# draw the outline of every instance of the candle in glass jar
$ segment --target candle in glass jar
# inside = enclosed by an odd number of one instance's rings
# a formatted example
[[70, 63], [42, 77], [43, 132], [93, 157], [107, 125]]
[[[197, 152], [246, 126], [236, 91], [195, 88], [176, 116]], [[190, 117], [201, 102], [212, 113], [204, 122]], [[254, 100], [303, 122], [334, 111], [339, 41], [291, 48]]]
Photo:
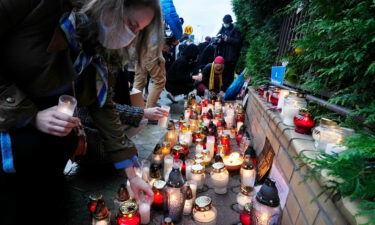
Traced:
[[186, 180], [190, 180], [191, 178], [191, 168], [193, 164], [193, 160], [191, 159], [187, 159], [186, 161], [185, 159], [186, 173], [185, 171], [186, 175]]
[[153, 183], [153, 187], [152, 189], [154, 193], [154, 197], [153, 202], [152, 204], [154, 208], [159, 210], [162, 209], [164, 200], [164, 196], [165, 194], [164, 190], [166, 183], [166, 182], [162, 180], [158, 180]]
[[199, 196], [195, 201], [195, 203], [193, 211], [193, 217], [196, 222], [205, 224], [206, 225], [216, 225], [217, 210], [216, 209], [212, 204], [212, 199], [206, 196]]
[[210, 155], [210, 151], [206, 149], [205, 148], [202, 152], [203, 157], [203, 161], [205, 166], [210, 165], [211, 161], [211, 159], [212, 159]]
[[166, 136], [165, 141], [170, 143], [171, 147], [172, 146], [176, 145], [178, 140], [177, 131], [175, 130], [168, 130]]
[[291, 91], [288, 96], [286, 96], [284, 101], [284, 105], [282, 109], [281, 116], [283, 123], [288, 126], [295, 126], [294, 123], [294, 118], [298, 113], [300, 108], [302, 108], [306, 107], [307, 103], [302, 94], [295, 92]]
[[57, 107], [57, 111], [68, 115], [71, 116], [73, 116], [74, 112], [75, 109], [77, 104], [77, 100], [72, 96], [67, 95], [63, 95], [59, 97], [58, 105]]
[[202, 189], [203, 187], [205, 175], [204, 171], [204, 167], [201, 165], [196, 164], [198, 165], [192, 165], [192, 170], [191, 179], [197, 182], [197, 187], [198, 189]]
[[138, 210], [138, 206], [135, 202], [131, 201], [128, 201], [121, 205], [119, 212], [116, 218], [117, 225], [139, 225], [140, 223], [140, 218]]
[[242, 211], [247, 203], [251, 203], [252, 199], [252, 198], [255, 194], [255, 190], [251, 187], [245, 186], [241, 186], [241, 189], [237, 196], [237, 202], [239, 206], [239, 207]]
[[189, 185], [192, 191], [193, 198], [195, 201], [197, 190], [197, 182], [193, 180], [188, 180], [187, 183], [187, 185]]
[[223, 157], [223, 161], [225, 165], [229, 172], [230, 171], [234, 171], [239, 170], [243, 162], [243, 159], [238, 152], [232, 152], [229, 156], [225, 156]]
[[227, 170], [226, 171], [225, 166], [223, 163], [219, 162], [218, 163], [214, 163], [212, 167], [213, 168], [211, 172], [211, 179], [214, 186], [214, 189], [215, 193], [219, 194], [223, 194], [227, 193], [227, 186], [229, 182], [229, 174]]
[[169, 142], [163, 142], [161, 149], [161, 152], [163, 156], [170, 154], [171, 146]]
[[250, 155], [246, 155], [245, 158], [245, 159], [241, 167], [240, 173], [241, 177], [241, 185], [253, 187], [255, 182], [256, 174], [255, 168], [253, 164], [252, 165], [252, 160]]

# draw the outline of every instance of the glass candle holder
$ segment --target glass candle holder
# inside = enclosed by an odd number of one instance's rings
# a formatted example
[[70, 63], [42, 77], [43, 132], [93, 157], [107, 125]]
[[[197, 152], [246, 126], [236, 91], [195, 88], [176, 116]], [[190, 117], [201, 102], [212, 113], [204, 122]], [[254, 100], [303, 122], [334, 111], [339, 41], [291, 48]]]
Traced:
[[88, 205], [88, 209], [90, 213], [90, 215], [93, 215], [94, 212], [97, 204], [98, 200], [103, 198], [101, 194], [97, 193], [92, 193], [94, 194], [90, 194], [89, 197]]
[[275, 185], [275, 180], [267, 178], [258, 193], [253, 197], [252, 202], [252, 208], [250, 213], [251, 217], [251, 224], [261, 225], [266, 224], [280, 224], [281, 216], [282, 212], [280, 206], [280, 201], [277, 189]]
[[291, 91], [289, 95], [285, 98], [284, 106], [281, 115], [282, 120], [285, 125], [290, 126], [294, 126], [294, 116], [298, 114], [300, 108], [303, 108], [307, 106], [307, 103], [305, 99], [304, 100], [304, 95], [300, 93]]
[[245, 159], [241, 167], [240, 173], [241, 177], [241, 185], [243, 186], [247, 186], [254, 187], [255, 180], [256, 176], [256, 171], [254, 166], [250, 155], [246, 155], [245, 158]]
[[206, 149], [205, 148], [202, 152], [203, 158], [203, 162], [205, 166], [210, 165], [211, 163], [210, 151], [209, 151]]
[[337, 123], [331, 120], [324, 118], [322, 118], [319, 125], [313, 129], [312, 136], [314, 140], [315, 147], [319, 150], [325, 150], [326, 148], [326, 146], [329, 142], [329, 134], [333, 131], [331, 130], [336, 130], [339, 128], [338, 127]]
[[191, 178], [191, 168], [194, 162], [194, 160], [192, 159], [186, 159], [185, 162], [185, 170], [186, 180], [190, 180]]
[[289, 90], [283, 89], [281, 91], [280, 89], [279, 96], [279, 97], [277, 105], [277, 109], [281, 111], [282, 111], [282, 108], [284, 104], [285, 97], [288, 95], [289, 95]]
[[178, 140], [178, 132], [175, 130], [168, 130], [165, 137], [165, 141], [170, 143], [171, 146], [173, 146], [177, 144]]
[[212, 166], [212, 170], [210, 174], [211, 176], [211, 180], [213, 184], [215, 193], [219, 194], [223, 194], [227, 193], [227, 188], [229, 181], [229, 174], [225, 167], [224, 163], [218, 162], [219, 163], [214, 163]]
[[92, 225], [110, 225], [110, 220], [111, 214], [107, 207], [106, 208], [105, 202], [101, 199], [100, 198], [97, 202], [94, 212], [92, 216]]
[[130, 200], [130, 195], [127, 189], [125, 184], [121, 184], [117, 192], [117, 195], [115, 199], [114, 198], [114, 203], [115, 209], [119, 209], [122, 204], [127, 201]]
[[251, 223], [251, 218], [250, 214], [252, 206], [252, 203], [246, 203], [244, 209], [240, 214], [240, 221], [242, 224], [243, 225], [250, 225]]
[[116, 219], [117, 225], [139, 225], [141, 220], [138, 210], [138, 206], [135, 202], [131, 201], [128, 201], [121, 205], [119, 212], [116, 217]]
[[150, 179], [150, 170], [151, 162], [147, 160], [142, 160], [141, 162], [142, 178], [144, 181], [148, 183]]
[[242, 210], [244, 209], [244, 207], [247, 203], [251, 203], [252, 199], [252, 198], [255, 194], [255, 190], [251, 187], [245, 186], [241, 186], [241, 190], [240, 191], [237, 195], [237, 201], [239, 209]]
[[150, 223], [151, 215], [151, 205], [153, 201], [153, 199], [142, 193], [140, 193], [139, 213], [140, 214], [141, 222], [139, 223], [144, 224], [148, 224]]
[[190, 215], [192, 211], [193, 203], [194, 205], [194, 200], [192, 190], [190, 186], [188, 185], [184, 188], [186, 189], [185, 192], [185, 200], [183, 214], [186, 215]]
[[[168, 117], [170, 116], [165, 116], [161, 118], [158, 122], [158, 126], [161, 128], [167, 128], [168, 121]], [[170, 109], [170, 106], [169, 106], [164, 105], [160, 107], [165, 110], [169, 113]]]
[[206, 149], [210, 151], [210, 153], [211, 159], [214, 155], [215, 149], [215, 136], [208, 136], [207, 139], [206, 145]]
[[202, 142], [202, 140], [200, 139], [198, 139], [197, 144], [195, 149], [195, 153], [202, 153], [202, 152], [204, 148]]
[[199, 196], [195, 201], [195, 203], [193, 211], [193, 217], [195, 221], [199, 224], [212, 225], [216, 225], [217, 212], [216, 208], [212, 205], [212, 201], [210, 197], [206, 196]]
[[161, 164], [153, 163], [152, 163], [150, 167], [150, 177], [149, 184], [152, 186], [157, 180], [161, 180], [162, 179]]
[[243, 162], [243, 159], [238, 152], [232, 152], [231, 154], [223, 157], [223, 161], [227, 170], [230, 172], [234, 172], [239, 170], [240, 169]]
[[63, 95], [59, 97], [58, 105], [57, 107], [57, 111], [68, 115], [71, 116], [73, 116], [75, 109], [77, 105], [77, 100], [72, 96], [67, 95]]
[[173, 147], [171, 151], [172, 156], [173, 154], [174, 159], [179, 159], [181, 154], [183, 154], [181, 153], [185, 154], [183, 150], [183, 146], [182, 148], [180, 145], [177, 145], [173, 146]]
[[310, 112], [306, 109], [305, 108], [301, 108], [299, 111], [299, 113], [294, 117], [295, 131], [295, 132], [303, 134], [311, 134], [311, 130], [315, 125], [313, 118], [310, 116]]
[[166, 191], [167, 195], [166, 203], [168, 211], [167, 216], [169, 217], [176, 223], [180, 222], [182, 218], [185, 200], [185, 194], [183, 190], [184, 182], [179, 169], [178, 166], [173, 166], [173, 168], [168, 178]]
[[270, 96], [270, 101], [272, 105], [277, 106], [279, 100], [279, 96], [280, 90], [279, 88], [274, 88]]
[[197, 191], [197, 182], [193, 180], [188, 180], [186, 183], [186, 185], [190, 187], [192, 191], [193, 198], [194, 200], [196, 199]]
[[173, 166], [174, 160], [173, 156], [169, 154], [164, 157], [164, 172], [163, 170], [164, 179], [167, 180], [169, 176], [170, 171], [171, 171]]
[[221, 144], [222, 145], [224, 146], [226, 150], [226, 154], [229, 154], [230, 152], [230, 136], [225, 134], [224, 134], [220, 136], [220, 140]]
[[171, 146], [169, 142], [163, 142], [161, 149], [161, 152], [163, 156], [170, 154]]
[[196, 164], [198, 165], [193, 165], [192, 168], [191, 175], [191, 179], [197, 182], [197, 187], [198, 189], [202, 189], [203, 187], [205, 177], [204, 168], [202, 165]]
[[162, 180], [158, 180], [153, 183], [153, 187], [152, 189], [154, 193], [154, 197], [152, 205], [154, 209], [158, 210], [162, 210], [163, 208], [164, 198], [166, 194], [165, 195], [165, 190], [166, 182]]

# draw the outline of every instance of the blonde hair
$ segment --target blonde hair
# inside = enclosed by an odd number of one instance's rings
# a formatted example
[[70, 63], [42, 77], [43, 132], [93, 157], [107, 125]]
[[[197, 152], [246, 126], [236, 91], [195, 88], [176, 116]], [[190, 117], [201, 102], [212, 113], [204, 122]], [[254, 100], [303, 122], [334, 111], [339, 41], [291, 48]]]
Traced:
[[[95, 36], [97, 41], [97, 27], [98, 21], [102, 18], [104, 13], [110, 13], [111, 25], [117, 30], [121, 30], [124, 22], [126, 13], [131, 10], [139, 9], [144, 7], [151, 8], [154, 12], [154, 17], [149, 25], [139, 32], [135, 41], [135, 45], [138, 61], [141, 61], [142, 58], [147, 52], [148, 43], [151, 39], [151, 34], [155, 35], [156, 39], [154, 43], [159, 51], [161, 51], [164, 41], [163, 20], [159, 0], [83, 0], [79, 0], [75, 3], [81, 2], [79, 12], [87, 14], [90, 18], [92, 24], [91, 24], [88, 37]], [[119, 55], [123, 57], [127, 57], [126, 50], [122, 49], [123, 50], [116, 50]]]

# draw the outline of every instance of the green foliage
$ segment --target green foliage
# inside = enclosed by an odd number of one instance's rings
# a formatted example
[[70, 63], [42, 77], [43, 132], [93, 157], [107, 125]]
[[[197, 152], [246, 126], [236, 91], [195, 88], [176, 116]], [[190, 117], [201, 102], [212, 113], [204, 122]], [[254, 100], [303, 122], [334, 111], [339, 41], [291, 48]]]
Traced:
[[[328, 100], [332, 103], [348, 107], [354, 109], [356, 115], [360, 115], [367, 118], [367, 123], [375, 123], [375, 92], [373, 88], [375, 84], [375, 2], [371, 0], [347, 0], [343, 1], [323, 0], [318, 0], [314, 1], [310, 1], [305, 8], [309, 17], [298, 29], [305, 35], [302, 38], [293, 42], [294, 47], [304, 49], [305, 51], [288, 59], [296, 70], [303, 72], [299, 77], [303, 87], [314, 93], [318, 93], [323, 90], [330, 91], [335, 94]], [[290, 5], [287, 10], [294, 9], [304, 0], [295, 0]]]
[[328, 175], [335, 177], [344, 182], [332, 182], [325, 190], [333, 193], [338, 191], [342, 196], [348, 196], [352, 199], [362, 199], [361, 210], [358, 215], [365, 215], [370, 217], [370, 224], [375, 224], [375, 141], [375, 134], [362, 133], [349, 138], [345, 141], [344, 145], [348, 147], [348, 150], [336, 155], [329, 155], [322, 152], [320, 157], [316, 159], [312, 159], [302, 155], [298, 157], [307, 164], [314, 165], [314, 169], [310, 170], [306, 176], [309, 177], [316, 176], [320, 176], [322, 170], [329, 168]]

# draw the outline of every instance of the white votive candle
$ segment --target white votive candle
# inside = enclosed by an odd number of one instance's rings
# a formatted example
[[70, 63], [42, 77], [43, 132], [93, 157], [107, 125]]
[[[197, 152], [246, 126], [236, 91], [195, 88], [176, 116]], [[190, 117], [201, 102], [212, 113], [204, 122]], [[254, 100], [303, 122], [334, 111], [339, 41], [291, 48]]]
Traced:
[[59, 97], [58, 105], [57, 107], [57, 111], [68, 115], [71, 116], [73, 116], [74, 112], [75, 109], [77, 104], [77, 100], [72, 96], [67, 95], [63, 95]]

